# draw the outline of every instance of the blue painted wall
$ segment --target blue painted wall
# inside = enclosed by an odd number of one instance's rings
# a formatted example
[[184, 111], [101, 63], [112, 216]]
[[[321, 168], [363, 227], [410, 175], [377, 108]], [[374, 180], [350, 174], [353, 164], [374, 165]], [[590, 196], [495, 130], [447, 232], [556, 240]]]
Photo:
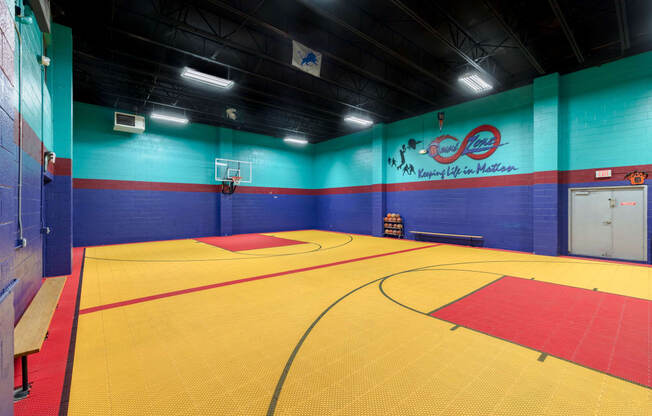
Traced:
[[[20, 1], [8, 0], [0, 4], [0, 41], [1, 45], [0, 80], [0, 291], [11, 279], [18, 279], [10, 300], [13, 304], [13, 312], [8, 312], [7, 299], [2, 306], [3, 311], [0, 315], [0, 337], [3, 343], [0, 376], [0, 414], [5, 415], [7, 411], [4, 404], [12, 402], [11, 397], [6, 397], [6, 384], [13, 388], [13, 365], [10, 371], [6, 370], [5, 355], [12, 352], [13, 325], [22, 315], [40, 286], [44, 270], [42, 229], [45, 225], [45, 200], [43, 154], [44, 150], [56, 150], [57, 145], [54, 141], [53, 104], [53, 95], [45, 78], [45, 71], [38, 62], [39, 57], [45, 53], [43, 36], [38, 27], [30, 9]], [[32, 21], [15, 21], [15, 5], [23, 6], [25, 16], [32, 17]], [[20, 243], [20, 222], [26, 244]], [[58, 102], [63, 105], [66, 100], [63, 96]]]
[[[206, 184], [212, 184], [212, 158], [216, 156], [254, 160], [254, 187], [230, 197], [217, 194], [212, 210], [218, 212], [218, 222], [205, 232], [225, 234], [315, 227], [321, 229], [380, 235], [383, 215], [387, 212], [401, 212], [409, 229], [483, 235], [487, 246], [548, 254], [564, 253], [567, 243], [564, 193], [578, 170], [611, 167], [620, 175], [618, 167], [651, 164], [652, 146], [643, 146], [652, 127], [652, 100], [649, 86], [652, 74], [652, 52], [567, 75], [549, 74], [526, 86], [446, 108], [443, 131], [438, 130], [437, 111], [303, 148], [291, 148], [277, 138], [192, 124], [182, 128], [163, 127], [148, 121], [148, 131], [143, 135], [124, 135], [111, 131], [112, 110], [81, 104], [75, 104], [75, 178]], [[475, 160], [464, 154], [451, 163], [440, 163], [429, 154], [419, 154], [419, 149], [430, 149], [437, 136], [449, 135], [439, 146], [440, 155], [450, 156], [472, 129], [487, 124], [499, 130], [501, 143], [487, 159]], [[93, 205], [80, 189], [74, 206], [81, 211], [75, 217], [75, 244], [100, 243], [103, 238], [91, 238], [93, 224], [115, 222], [108, 214], [85, 208]], [[139, 199], [135, 196], [128, 202], [110, 198], [127, 219], [163, 212], [153, 225], [175, 220], [171, 214], [143, 203], [144, 212], [125, 211]], [[125, 235], [116, 240], [161, 238], [158, 230], [139, 237]], [[186, 236], [185, 229], [196, 231], [196, 223], [182, 225], [173, 235]], [[492, 140], [494, 133], [486, 129], [480, 132], [480, 139]], [[621, 176], [598, 184], [622, 183]], [[396, 169], [403, 161], [415, 170]], [[278, 210], [292, 214], [290, 219], [274, 213]], [[276, 188], [290, 188], [304, 192], [289, 192]]]
[[[629, 165], [647, 165], [647, 171], [652, 171], [652, 147], [649, 136], [652, 126], [652, 53], [646, 53], [563, 76], [553, 74], [537, 79], [534, 84], [440, 110], [445, 112], [444, 128], [440, 134], [435, 112], [385, 125], [383, 131], [385, 157], [371, 156], [370, 131], [315, 146], [315, 188], [343, 187], [348, 165], [354, 178], [348, 186], [364, 186], [356, 194], [321, 195], [318, 200], [319, 229], [360, 230], [361, 215], [377, 204], [369, 201], [383, 200], [376, 195], [385, 195], [386, 212], [397, 212], [403, 214], [407, 229], [485, 235], [487, 246], [549, 254], [567, 253], [567, 191], [569, 186], [607, 186], [628, 184], [623, 179]], [[442, 133], [462, 140], [470, 130], [482, 124], [494, 125], [501, 133], [501, 146], [487, 159], [478, 162], [463, 155], [451, 164], [438, 163], [428, 155], [421, 155], [417, 152]], [[592, 169], [614, 168], [614, 178], [608, 181], [574, 180], [578, 176], [593, 175]], [[391, 160], [401, 163], [402, 152], [406, 163], [414, 165], [414, 173], [396, 169]], [[491, 166], [499, 164], [496, 172], [478, 172], [478, 165], [486, 163]], [[372, 158], [363, 164], [353, 163], [358, 154]], [[382, 215], [373, 214], [372, 227], [382, 222]], [[379, 184], [385, 184], [387, 193], [378, 192]], [[431, 172], [431, 177], [419, 177], [420, 172]], [[386, 163], [386, 173], [377, 168]], [[467, 178], [473, 182], [454, 181]], [[647, 207], [652, 211], [652, 200]], [[450, 138], [446, 143], [455, 144]], [[652, 227], [648, 228], [652, 239]]]
[[3, 291], [15, 277], [14, 264], [16, 231], [18, 159], [18, 150], [14, 138], [15, 102], [14, 46], [15, 38], [13, 24], [14, 4], [10, 2], [0, 2], [0, 55], [0, 202], [0, 300], [0, 319], [0, 416], [11, 416], [13, 412], [13, 351], [14, 299], [13, 294], [2, 295]]
[[198, 192], [178, 192], [166, 191], [75, 189], [73, 194], [74, 216], [74, 242], [76, 246], [87, 246], [174, 239], [207, 236], [215, 236], [218, 232], [218, 197], [216, 193]]
[[[373, 183], [374, 155], [372, 145], [373, 136], [371, 128], [360, 132], [314, 145], [314, 155], [312, 177], [312, 189], [322, 189], [369, 185]], [[321, 194], [316, 199], [316, 226], [321, 229], [335, 231], [365, 234], [372, 234], [373, 220], [371, 213], [373, 208], [372, 203], [373, 199], [371, 193]]]
[[52, 150], [56, 151], [57, 161], [53, 168], [52, 181], [44, 186], [45, 209], [44, 220], [45, 225], [50, 229], [50, 233], [45, 235], [44, 254], [44, 276], [68, 275], [72, 270], [72, 146], [72, 32], [70, 28], [53, 23], [48, 52], [52, 59], [48, 72], [47, 82], [50, 87], [52, 108], [51, 127], [54, 133]]
[[[300, 147], [288, 145], [278, 138], [194, 123], [177, 127], [146, 118], [146, 131], [142, 134], [130, 134], [113, 131], [113, 109], [81, 103], [74, 103], [74, 180], [78, 183], [74, 190], [74, 245], [79, 246], [245, 233], [312, 228], [316, 223], [315, 198], [309, 195], [298, 195], [270, 188], [308, 189], [312, 184], [311, 172], [312, 152], [310, 146]], [[214, 178], [214, 161], [216, 157], [253, 161], [253, 182], [240, 187], [236, 195], [228, 196], [196, 186], [218, 185]], [[159, 183], [187, 185], [183, 191], [155, 190]], [[122, 188], [129, 187], [130, 181], [148, 182], [137, 189], [112, 189], [116, 181], [123, 181]], [[96, 189], [82, 189], [80, 183], [85, 180], [94, 180]]]

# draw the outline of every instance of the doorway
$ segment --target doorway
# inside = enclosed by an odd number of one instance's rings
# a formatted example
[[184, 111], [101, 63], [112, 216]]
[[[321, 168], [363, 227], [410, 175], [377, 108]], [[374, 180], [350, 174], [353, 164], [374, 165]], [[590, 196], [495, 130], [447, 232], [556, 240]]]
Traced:
[[569, 254], [639, 261], [647, 261], [647, 185], [600, 188], [570, 188], [569, 193]]

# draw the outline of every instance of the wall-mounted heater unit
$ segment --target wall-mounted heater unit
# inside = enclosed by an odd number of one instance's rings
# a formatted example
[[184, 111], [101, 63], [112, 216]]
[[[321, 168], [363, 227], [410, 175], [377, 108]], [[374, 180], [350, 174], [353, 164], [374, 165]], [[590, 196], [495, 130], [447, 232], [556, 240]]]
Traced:
[[144, 117], [126, 113], [114, 112], [114, 130], [119, 131], [131, 133], [143, 133], [145, 130], [145, 121]]

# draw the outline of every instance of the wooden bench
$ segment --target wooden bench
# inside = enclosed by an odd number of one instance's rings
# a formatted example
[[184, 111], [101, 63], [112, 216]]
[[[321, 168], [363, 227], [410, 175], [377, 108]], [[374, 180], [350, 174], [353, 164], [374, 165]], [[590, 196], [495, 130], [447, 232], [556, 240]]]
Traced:
[[66, 280], [66, 277], [46, 278], [41, 287], [24, 313], [17, 324], [14, 329], [14, 358], [21, 358], [22, 382], [22, 386], [14, 392], [14, 400], [19, 400], [26, 397], [29, 393], [28, 369], [27, 364], [27, 357], [32, 354], [39, 352], [47, 335], [48, 329], [53, 315]]
[[438, 233], [419, 231], [409, 231], [413, 234], [418, 237], [418, 236], [434, 238], [440, 238], [452, 240], [457, 240], [459, 239], [464, 240], [468, 240], [470, 246], [479, 246], [483, 244], [484, 238], [483, 236], [469, 235], [452, 234], [442, 233]]

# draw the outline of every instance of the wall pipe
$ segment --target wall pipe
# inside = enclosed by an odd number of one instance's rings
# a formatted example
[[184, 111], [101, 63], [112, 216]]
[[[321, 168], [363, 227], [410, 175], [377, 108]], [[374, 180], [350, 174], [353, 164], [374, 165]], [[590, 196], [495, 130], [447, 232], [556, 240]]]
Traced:
[[[16, 248], [21, 248], [26, 246], [27, 242], [24, 235], [22, 216], [23, 172], [23, 141], [22, 98], [22, 30], [21, 26], [14, 22], [14, 27], [18, 37], [19, 43], [19, 50], [18, 57], [19, 61], [18, 72], [18, 127], [19, 131], [18, 152], [19, 165], [18, 192], [18, 217], [19, 237]], [[23, 16], [18, 16], [19, 18]]]

